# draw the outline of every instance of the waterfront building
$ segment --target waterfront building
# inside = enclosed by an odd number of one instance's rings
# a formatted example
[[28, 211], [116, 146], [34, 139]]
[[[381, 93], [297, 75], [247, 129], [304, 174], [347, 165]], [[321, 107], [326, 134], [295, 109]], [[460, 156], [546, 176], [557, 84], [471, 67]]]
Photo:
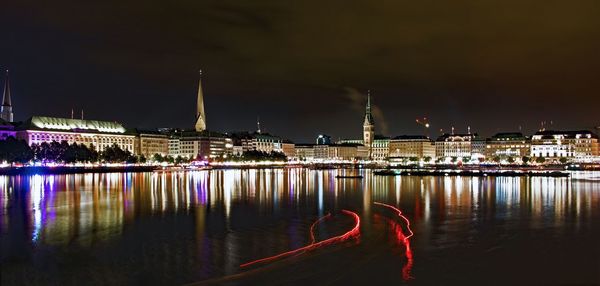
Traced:
[[114, 144], [118, 145], [121, 149], [129, 151], [135, 154], [135, 143], [136, 137], [135, 132], [127, 131], [124, 126], [117, 122], [105, 121], [61, 118], [55, 117], [33, 116], [21, 124], [16, 127], [16, 132], [17, 138], [25, 140], [30, 146], [34, 144], [40, 144], [43, 142], [51, 143], [53, 141], [60, 142], [65, 141], [71, 144], [75, 143], [80, 144], [95, 148], [96, 151], [102, 151], [106, 148]]
[[363, 127], [363, 143], [365, 147], [369, 150], [369, 157], [372, 157], [373, 153], [372, 152], [372, 146], [374, 138], [375, 130], [374, 120], [372, 115], [371, 108], [370, 91], [369, 89], [367, 98], [367, 102]]
[[375, 135], [372, 143], [371, 150], [371, 158], [372, 160], [381, 161], [387, 160], [389, 156], [389, 148], [390, 138], [388, 137], [383, 136], [379, 135]]
[[342, 160], [346, 161], [357, 160], [363, 160], [368, 159], [369, 155], [369, 151], [367, 147], [361, 144], [331, 144], [329, 145], [314, 145], [314, 159], [318, 160], [327, 161], [338, 161]]
[[278, 152], [283, 153], [283, 140], [276, 136], [271, 135], [267, 133], [260, 133], [256, 132], [254, 133], [240, 133], [235, 135], [239, 138], [239, 144], [241, 145], [244, 152], [251, 151], [258, 151], [267, 153]]
[[5, 80], [4, 84], [3, 93], [2, 104], [0, 107], [0, 119], [1, 119], [7, 122], [13, 122], [14, 119], [13, 116], [10, 87], [8, 70], [6, 70]]
[[152, 131], [148, 130], [142, 131], [138, 130], [137, 133], [135, 148], [135, 154], [142, 155], [146, 157], [146, 158], [150, 158], [156, 154], [158, 154], [162, 156], [166, 156], [170, 155], [169, 148], [170, 142], [169, 137], [165, 134], [161, 133], [157, 131]]
[[310, 161], [314, 159], [315, 157], [315, 151], [314, 147], [317, 145], [311, 144], [295, 144], [295, 158], [299, 160], [305, 160]]
[[[179, 156], [190, 159], [203, 159], [225, 158], [233, 153], [233, 145], [231, 137], [222, 133], [205, 130], [201, 132], [193, 131], [181, 131], [171, 134], [171, 138], [169, 144], [173, 149], [168, 152], [172, 155], [171, 156], [175, 157]], [[174, 152], [176, 147], [178, 150], [177, 154]]]
[[0, 119], [0, 140], [4, 140], [8, 138], [9, 137], [16, 137], [16, 133], [14, 125], [9, 122], [5, 121], [2, 119]]
[[491, 159], [497, 157], [501, 159], [507, 159], [511, 157], [515, 159], [530, 155], [531, 139], [519, 132], [506, 132], [504, 133], [497, 133], [486, 141], [485, 155], [487, 159]]
[[330, 136], [322, 134], [317, 137], [316, 142], [317, 145], [326, 145], [331, 144], [333, 143]]
[[544, 130], [535, 133], [531, 139], [531, 157], [540, 157], [552, 159], [565, 158], [575, 159], [579, 161], [583, 161], [590, 160], [599, 155], [599, 147], [598, 136], [592, 132], [587, 130], [575, 131], [564, 131]]
[[283, 140], [281, 144], [282, 148], [282, 152], [289, 158], [295, 157], [295, 145], [292, 141], [288, 140]]
[[486, 155], [486, 144], [487, 142], [485, 138], [482, 138], [476, 135], [475, 136], [471, 142], [471, 158], [472, 160], [485, 159]]
[[446, 133], [437, 138], [435, 143], [436, 151], [436, 158], [441, 159], [445, 159], [455, 157], [460, 159], [465, 158], [470, 158], [472, 155], [472, 142], [476, 135], [477, 134], [450, 134]]
[[175, 136], [167, 135], [168, 137], [168, 155], [174, 158], [181, 155], [181, 140], [179, 137]]
[[433, 160], [436, 155], [436, 151], [434, 143], [431, 139], [425, 136], [421, 135], [403, 135], [392, 138], [389, 142], [389, 146], [388, 151], [390, 160], [394, 159], [395, 160], [401, 159], [416, 158], [422, 160], [427, 157]]

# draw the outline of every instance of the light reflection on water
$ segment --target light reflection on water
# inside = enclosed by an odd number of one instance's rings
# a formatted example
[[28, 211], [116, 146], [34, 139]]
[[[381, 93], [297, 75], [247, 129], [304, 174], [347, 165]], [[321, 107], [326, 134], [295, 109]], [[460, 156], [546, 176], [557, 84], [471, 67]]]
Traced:
[[[429, 253], [459, 247], [464, 243], [478, 244], [485, 233], [481, 228], [506, 229], [505, 237], [510, 238], [524, 228], [550, 230], [554, 236], [576, 231], [600, 219], [600, 182], [565, 178], [479, 177], [373, 177], [371, 171], [287, 169], [263, 169], [259, 170], [221, 170], [190, 172], [150, 173], [79, 174], [75, 175], [0, 177], [0, 205], [2, 209], [0, 223], [3, 266], [16, 261], [15, 268], [3, 269], [3, 275], [17, 280], [20, 274], [17, 267], [36, 272], [36, 250], [51, 251], [61, 257], [68, 257], [68, 249], [76, 246], [81, 253], [100, 247], [111, 253], [126, 250], [131, 236], [140, 243], [165, 246], [162, 258], [181, 259], [177, 269], [163, 270], [167, 280], [149, 281], [158, 284], [168, 281], [188, 282], [237, 273], [239, 262], [269, 255], [305, 244], [308, 225], [317, 217], [346, 208], [356, 210], [364, 220], [361, 242], [367, 248], [371, 239], [376, 240], [373, 215], [380, 215], [372, 206], [374, 201], [386, 202], [400, 207], [412, 221], [415, 234], [412, 240], [416, 272], [428, 273], [427, 265], [419, 265], [419, 253]], [[193, 222], [189, 230], [170, 230], [166, 222], [154, 221], [156, 217]], [[365, 175], [363, 180], [335, 179], [338, 172], [360, 172]], [[102, 261], [105, 273], [114, 274], [121, 271]], [[136, 237], [134, 232], [137, 227], [143, 228], [144, 237]], [[141, 281], [123, 277], [125, 283]], [[180, 253], [179, 247], [189, 249], [185, 254]], [[133, 252], [125, 255], [139, 256], [141, 252]], [[43, 257], [44, 262], [52, 262], [53, 258]]]

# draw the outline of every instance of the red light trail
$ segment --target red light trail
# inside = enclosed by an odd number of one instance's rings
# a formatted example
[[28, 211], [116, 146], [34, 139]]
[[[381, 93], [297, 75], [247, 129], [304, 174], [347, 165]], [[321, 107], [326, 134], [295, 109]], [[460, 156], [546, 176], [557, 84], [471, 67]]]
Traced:
[[389, 221], [399, 243], [405, 245], [405, 255], [407, 259], [407, 263], [402, 269], [402, 276], [404, 280], [409, 280], [413, 278], [410, 273], [413, 266], [413, 254], [410, 245], [409, 238], [413, 236], [414, 234], [410, 228], [410, 222], [402, 213], [399, 209], [393, 206], [384, 203], [374, 202], [374, 204], [389, 208], [395, 211], [399, 217], [400, 217], [407, 223], [407, 228], [410, 233], [407, 237], [404, 234], [401, 225], [394, 221], [389, 219]]
[[312, 243], [306, 246], [300, 248], [285, 252], [272, 256], [248, 262], [240, 265], [241, 269], [253, 265], [273, 261], [282, 258], [286, 257], [306, 251], [314, 250], [314, 249], [330, 244], [342, 242], [354, 237], [360, 236], [360, 219], [358, 215], [354, 212], [346, 210], [342, 210], [342, 214], [343, 213], [352, 217], [355, 221], [355, 225], [352, 229], [345, 233], [341, 235], [330, 238], [316, 243], [313, 231], [315, 226], [321, 221], [331, 215], [331, 213], [317, 220], [311, 227], [311, 237]]
[[374, 204], [389, 208], [397, 212], [397, 215], [405, 221], [407, 225], [407, 228], [410, 233], [409, 235], [404, 238], [405, 241], [409, 241], [407, 240], [414, 235], [410, 227], [410, 222], [402, 213], [399, 209], [391, 205], [386, 204], [377, 202], [374, 202]]

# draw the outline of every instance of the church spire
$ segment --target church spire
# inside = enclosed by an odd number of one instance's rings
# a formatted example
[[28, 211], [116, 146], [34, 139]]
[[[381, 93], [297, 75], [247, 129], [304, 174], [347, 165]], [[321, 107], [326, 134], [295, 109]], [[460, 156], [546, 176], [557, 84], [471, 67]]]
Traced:
[[199, 132], [202, 131], [206, 130], [206, 118], [204, 108], [204, 103], [202, 85], [201, 77], [202, 75], [202, 71], [200, 70], [199, 72], [200, 74], [197, 97], [197, 108], [196, 117], [195, 130]]
[[12, 109], [11, 96], [9, 78], [9, 74], [8, 70], [6, 70], [5, 81], [3, 91], [3, 98], [1, 107], [0, 112], [0, 118], [6, 121], [11, 122], [13, 121], [13, 114]]
[[370, 90], [368, 90], [367, 98], [367, 102], [366, 109], [364, 125], [374, 125], [374, 122], [371, 110], [371, 103], [370, 94]]

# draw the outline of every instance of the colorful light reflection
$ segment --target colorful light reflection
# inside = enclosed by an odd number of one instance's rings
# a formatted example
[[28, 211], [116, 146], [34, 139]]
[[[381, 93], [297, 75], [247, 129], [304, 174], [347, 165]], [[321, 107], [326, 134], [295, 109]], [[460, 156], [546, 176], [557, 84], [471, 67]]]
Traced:
[[313, 231], [316, 224], [326, 218], [330, 216], [330, 214], [320, 218], [311, 226], [311, 237], [312, 243], [306, 246], [293, 250], [285, 252], [272, 256], [248, 262], [240, 265], [241, 268], [243, 268], [254, 265], [269, 262], [297, 254], [307, 251], [313, 250], [330, 244], [339, 243], [358, 236], [360, 235], [360, 219], [358, 215], [354, 212], [346, 210], [342, 210], [342, 214], [343, 213], [352, 217], [355, 221], [355, 225], [352, 229], [345, 233], [341, 235], [337, 236], [318, 242], [314, 242], [315, 240]]

